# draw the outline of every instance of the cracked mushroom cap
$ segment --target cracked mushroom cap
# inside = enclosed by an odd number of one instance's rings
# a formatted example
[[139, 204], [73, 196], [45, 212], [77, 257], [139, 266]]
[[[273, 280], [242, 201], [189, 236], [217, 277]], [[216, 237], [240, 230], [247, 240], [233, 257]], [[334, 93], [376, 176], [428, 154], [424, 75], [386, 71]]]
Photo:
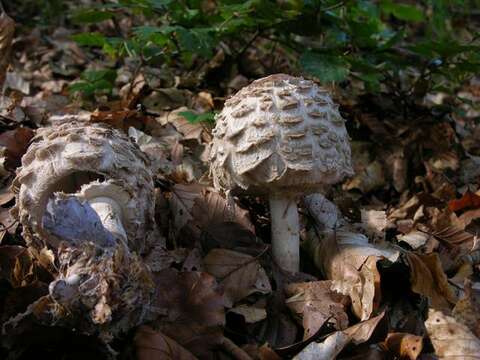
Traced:
[[351, 163], [351, 152], [348, 135], [337, 105], [331, 99], [327, 91], [309, 80], [282, 74], [276, 74], [254, 81], [225, 102], [225, 107], [216, 119], [216, 125], [210, 151], [211, 171], [215, 187], [225, 190], [234, 190], [240, 188], [255, 193], [300, 192], [304, 193], [320, 191], [323, 186], [336, 183], [353, 174]]
[[97, 124], [74, 122], [58, 126], [39, 129], [28, 150], [22, 158], [22, 166], [19, 170], [13, 184], [13, 188], [17, 195], [17, 201], [15, 210], [23, 227], [23, 234], [30, 244], [40, 249], [47, 244], [56, 247], [60, 241], [43, 229], [43, 219], [49, 199], [55, 198], [55, 193], [73, 194], [87, 200], [99, 196], [111, 197], [122, 206], [122, 222], [128, 237], [128, 247], [132, 250], [142, 252], [148, 245], [149, 237], [154, 227], [154, 186], [148, 159], [130, 139], [119, 131], [103, 124]]

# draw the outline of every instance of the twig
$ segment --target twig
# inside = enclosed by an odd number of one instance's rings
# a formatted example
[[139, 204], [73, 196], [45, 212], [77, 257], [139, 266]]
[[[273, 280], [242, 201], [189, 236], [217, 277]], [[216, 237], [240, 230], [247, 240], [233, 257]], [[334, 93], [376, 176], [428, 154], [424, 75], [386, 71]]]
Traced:
[[252, 360], [252, 358], [242, 349], [232, 341], [226, 337], [222, 337], [222, 339], [220, 345], [231, 355], [237, 360]]

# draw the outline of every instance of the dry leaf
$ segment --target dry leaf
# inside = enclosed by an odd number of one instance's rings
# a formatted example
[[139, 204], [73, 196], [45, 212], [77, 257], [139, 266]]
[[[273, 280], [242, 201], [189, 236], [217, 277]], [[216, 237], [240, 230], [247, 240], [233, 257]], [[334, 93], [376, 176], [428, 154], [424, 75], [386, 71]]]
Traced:
[[324, 342], [320, 343], [312, 342], [296, 356], [293, 358], [297, 360], [332, 360], [336, 359], [337, 355], [343, 350], [345, 346], [351, 343], [358, 345], [369, 340], [385, 313], [384, 312], [379, 315], [368, 320], [357, 324], [342, 331], [335, 332], [327, 338]]
[[411, 246], [412, 249], [415, 250], [425, 245], [431, 236], [423, 232], [415, 230], [403, 235], [397, 235], [397, 238], [399, 242], [404, 242]]
[[0, 9], [1, 14], [0, 15], [0, 89], [2, 89], [5, 78], [7, 68], [9, 63], [9, 59], [11, 50], [11, 46], [13, 39], [15, 31], [15, 22], [4, 12]]
[[456, 303], [456, 297], [443, 270], [437, 253], [432, 253], [427, 255], [417, 254], [411, 252], [406, 253], [406, 258], [410, 267], [410, 275], [412, 291], [425, 296], [429, 298], [431, 305], [434, 309], [450, 309], [452, 304]]
[[195, 198], [191, 213], [193, 218], [189, 224], [201, 230], [202, 246], [207, 250], [220, 247], [232, 249], [238, 247], [250, 247], [257, 242], [254, 231], [254, 227], [250, 220], [248, 211], [241, 208], [232, 201], [231, 203], [216, 192], [205, 190], [200, 197]]
[[285, 289], [288, 297], [286, 300], [286, 305], [299, 319], [304, 329], [304, 340], [306, 340], [315, 334], [322, 326], [326, 321], [333, 322], [336, 329], [342, 330], [348, 327], [348, 316], [346, 313], [346, 306], [350, 303], [347, 297], [331, 289], [333, 281], [316, 281], [313, 282], [288, 284]]
[[453, 317], [458, 321], [463, 324], [467, 326], [476, 336], [480, 336], [480, 305], [478, 295], [472, 287], [472, 283], [468, 279], [465, 283], [464, 290], [465, 291], [463, 296], [456, 304], [452, 312]]
[[26, 151], [29, 145], [30, 141], [34, 135], [34, 131], [28, 128], [19, 127], [17, 128], [0, 134], [0, 146], [4, 146], [6, 149], [6, 164], [7, 169], [14, 169], [20, 165], [21, 158]]
[[137, 360], [153, 360], [157, 359], [174, 360], [193, 360], [198, 359], [188, 351], [179, 345], [172, 339], [160, 332], [156, 332], [150, 327], [143, 325], [138, 328], [135, 335], [134, 341], [136, 349]]
[[439, 311], [431, 309], [430, 308], [428, 318], [425, 322], [426, 329], [435, 350], [436, 354], [440, 360], [476, 359], [480, 359], [480, 340], [464, 325], [458, 322], [455, 318], [446, 315]]
[[202, 122], [191, 123], [183, 116], [179, 113], [190, 111], [188, 108], [183, 107], [171, 112], [168, 116], [168, 122], [172, 124], [177, 130], [179, 132], [183, 135], [185, 140], [196, 140], [200, 143], [204, 142], [209, 143], [212, 139], [211, 135], [207, 132], [208, 128], [207, 125]]
[[33, 261], [27, 248], [19, 246], [10, 245], [0, 246], [0, 278], [6, 280], [14, 287], [19, 287], [25, 285], [27, 278], [27, 276], [31, 274], [33, 266]]
[[160, 312], [164, 311], [166, 315], [158, 318], [155, 322], [161, 332], [174, 340], [198, 357], [205, 356], [222, 343], [224, 338], [222, 329], [225, 323], [224, 299], [214, 277], [206, 273], [196, 272], [178, 272], [172, 268], [161, 271], [155, 275], [156, 291], [156, 301], [154, 305]]
[[452, 200], [449, 202], [448, 206], [451, 211], [457, 211], [467, 209], [477, 208], [480, 207], [480, 196], [468, 190], [467, 191], [460, 199]]
[[224, 249], [214, 249], [208, 253], [204, 260], [205, 267], [207, 272], [215, 276], [224, 289], [225, 303], [227, 307], [232, 307], [235, 303], [256, 292], [264, 294], [270, 293], [272, 289], [267, 275], [265, 271], [254, 257], [241, 253]]
[[175, 184], [171, 190], [171, 195], [168, 200], [172, 211], [174, 232], [178, 233], [192, 218], [192, 208], [193, 208], [195, 199], [201, 196], [204, 186], [196, 184], [182, 185], [184, 184]]
[[357, 172], [355, 176], [344, 184], [343, 187], [346, 190], [359, 189], [363, 193], [367, 193], [373, 190], [381, 187], [385, 185], [386, 183], [382, 165], [379, 161], [373, 161], [361, 171]]
[[376, 262], [384, 257], [394, 263], [399, 258], [399, 252], [391, 248], [377, 246], [370, 244], [364, 235], [341, 229], [336, 231], [325, 231], [320, 234], [321, 240], [315, 232], [310, 232], [308, 237], [302, 245], [313, 258], [315, 265], [323, 271], [327, 279], [334, 280], [334, 289], [342, 294], [350, 296], [352, 303], [352, 309], [355, 315], [363, 320], [368, 319], [378, 302], [380, 294], [380, 276], [376, 267]]
[[423, 341], [422, 337], [406, 333], [389, 333], [385, 341], [385, 345], [391, 353], [398, 357], [402, 359], [416, 360], [422, 351], [423, 347]]
[[385, 239], [385, 230], [387, 226], [387, 217], [385, 211], [369, 210], [361, 209], [361, 218], [362, 226], [366, 231], [367, 235], [372, 237], [376, 240], [374, 242]]
[[229, 310], [229, 312], [235, 313], [242, 316], [245, 320], [246, 323], [255, 323], [263, 320], [267, 318], [267, 313], [265, 309], [256, 307], [254, 306], [250, 306], [243, 304], [238, 306], [237, 306]]

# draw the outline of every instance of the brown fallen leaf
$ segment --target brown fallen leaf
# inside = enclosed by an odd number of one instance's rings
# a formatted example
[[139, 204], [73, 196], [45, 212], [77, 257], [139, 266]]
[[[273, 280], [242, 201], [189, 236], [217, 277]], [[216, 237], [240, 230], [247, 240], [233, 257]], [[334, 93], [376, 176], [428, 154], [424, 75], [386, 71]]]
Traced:
[[135, 335], [134, 341], [136, 349], [137, 360], [153, 360], [157, 359], [176, 360], [193, 360], [198, 359], [172, 339], [160, 332], [154, 331], [151, 327], [143, 325], [138, 328]]
[[103, 111], [96, 109], [91, 115], [90, 121], [94, 123], [98, 123], [99, 122], [108, 124], [113, 127], [123, 130], [127, 132], [130, 127], [134, 127], [141, 128], [146, 120], [142, 114], [135, 110], [107, 110]]
[[6, 160], [5, 165], [7, 169], [12, 170], [19, 166], [21, 158], [26, 151], [29, 145], [30, 140], [34, 137], [34, 131], [28, 128], [19, 127], [15, 129], [7, 131], [1, 134], [0, 135], [0, 146], [4, 146], [6, 149]]
[[331, 360], [336, 359], [337, 355], [350, 343], [357, 345], [367, 342], [372, 335], [385, 314], [383, 311], [381, 314], [368, 320], [361, 322], [342, 331], [335, 332], [329, 336], [321, 343], [312, 342], [293, 358], [296, 360], [316, 360], [320, 359]]
[[346, 190], [359, 189], [363, 193], [367, 193], [375, 189], [377, 189], [385, 185], [386, 183], [385, 177], [381, 163], [376, 160], [366, 166], [365, 168], [358, 172], [356, 174], [353, 178], [345, 183], [343, 187]]
[[385, 341], [385, 345], [388, 350], [398, 358], [403, 359], [416, 360], [422, 351], [423, 347], [423, 341], [422, 337], [406, 333], [389, 333]]
[[353, 313], [361, 320], [368, 319], [377, 306], [380, 298], [380, 277], [376, 265], [376, 261], [385, 258], [395, 263], [399, 256], [398, 250], [387, 247], [370, 244], [365, 236], [361, 234], [342, 229], [334, 231], [330, 230], [319, 234], [321, 238], [318, 237], [316, 232], [310, 232], [308, 237], [302, 245], [313, 258], [315, 265], [322, 270], [327, 279], [334, 281], [333, 289], [340, 293], [350, 296], [351, 300]]
[[232, 249], [238, 247], [250, 247], [257, 243], [254, 227], [250, 220], [249, 214], [247, 210], [243, 209], [233, 202], [231, 203], [219, 194], [209, 190], [204, 190], [200, 197], [196, 197], [191, 212], [192, 218], [189, 225], [201, 230], [201, 234], [202, 246], [207, 250], [220, 247]]
[[209, 126], [202, 122], [190, 123], [185, 117], [180, 114], [183, 112], [191, 111], [187, 108], [183, 107], [173, 111], [169, 114], [167, 118], [168, 122], [172, 124], [177, 130], [179, 132], [183, 135], [185, 140], [195, 140], [201, 143], [208, 143], [212, 140], [212, 136], [209, 132]]
[[286, 305], [300, 321], [304, 329], [304, 340], [306, 340], [315, 334], [322, 326], [327, 321], [334, 322], [334, 327], [338, 330], [342, 330], [348, 327], [348, 316], [346, 312], [346, 308], [349, 303], [348, 297], [337, 292], [331, 289], [333, 281], [316, 281], [312, 282], [288, 284], [285, 288], [285, 291], [289, 297], [286, 301]]
[[10, 58], [11, 46], [13, 39], [15, 31], [15, 23], [3, 10], [3, 8], [0, 8], [0, 89], [3, 89], [3, 85], [5, 80], [6, 71], [9, 63]]
[[168, 198], [173, 218], [173, 229], [177, 234], [192, 218], [192, 208], [193, 208], [195, 199], [201, 196], [204, 186], [193, 184], [186, 185], [182, 184], [176, 184], [172, 187], [170, 195]]
[[214, 277], [206, 273], [198, 272], [179, 272], [174, 269], [170, 268], [155, 274], [156, 290], [156, 300], [153, 305], [161, 315], [154, 323], [161, 333], [169, 337], [196, 356], [200, 358], [209, 358], [217, 348], [221, 348], [239, 359], [250, 359], [244, 351], [223, 335], [223, 328], [225, 320], [224, 298]]
[[425, 254], [416, 254], [412, 252], [407, 252], [406, 256], [410, 269], [410, 275], [412, 291], [425, 296], [430, 300], [431, 306], [435, 309], [450, 309], [452, 305], [456, 302], [456, 296], [448, 281], [447, 277], [443, 270], [437, 253]]
[[20, 246], [6, 245], [0, 247], [0, 279], [5, 279], [14, 287], [20, 287], [24, 285], [28, 282], [28, 276], [32, 274], [33, 264], [33, 260], [27, 248]]
[[460, 199], [451, 200], [448, 205], [449, 209], [452, 211], [457, 211], [467, 209], [477, 208], [480, 207], [480, 196], [468, 190]]
[[431, 309], [430, 308], [428, 318], [425, 322], [425, 325], [436, 354], [440, 360], [475, 359], [480, 359], [480, 340], [464, 325], [458, 322], [455, 318], [446, 315], [439, 311]]
[[272, 290], [268, 277], [265, 271], [261, 266], [257, 259], [249, 255], [234, 251], [225, 249], [214, 249], [208, 253], [204, 260], [204, 264], [207, 272], [215, 276], [224, 289], [225, 305], [231, 308], [235, 303], [256, 292], [264, 294], [269, 294]]
[[456, 320], [462, 324], [466, 325], [477, 337], [480, 337], [480, 309], [479, 296], [472, 287], [472, 282], [466, 279], [464, 287], [464, 294], [462, 298], [456, 303], [452, 311], [452, 315]]

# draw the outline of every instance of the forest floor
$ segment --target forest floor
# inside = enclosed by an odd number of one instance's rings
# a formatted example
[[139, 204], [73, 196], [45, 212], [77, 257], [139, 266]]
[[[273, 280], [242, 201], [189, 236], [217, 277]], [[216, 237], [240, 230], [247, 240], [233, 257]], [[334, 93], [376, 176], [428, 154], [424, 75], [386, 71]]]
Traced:
[[[478, 234], [480, 230], [480, 137], [479, 112], [464, 104], [463, 114], [431, 114], [430, 107], [450, 100], [440, 93], [423, 98], [403, 113], [398, 111], [399, 104], [382, 95], [352, 96], [356, 83], [328, 87], [345, 120], [350, 137], [355, 175], [330, 189], [325, 195], [315, 194], [300, 199], [302, 252], [300, 274], [285, 273], [271, 259], [268, 202], [263, 197], [236, 196], [233, 205], [212, 187], [205, 150], [212, 139], [213, 122], [180, 112], [197, 114], [219, 112], [226, 99], [256, 78], [279, 72], [297, 74], [287, 57], [262, 53], [261, 47], [253, 46], [233, 60], [221, 50], [199, 69], [188, 73], [175, 73], [151, 66], [139, 67], [135, 60], [108, 64], [94, 50], [81, 48], [71, 38], [71, 30], [60, 27], [46, 34], [40, 30], [18, 31], [13, 44], [13, 59], [7, 75], [5, 96], [0, 98], [0, 144], [2, 149], [0, 207], [0, 319], [3, 329], [0, 357], [8, 359], [62, 359], [109, 358], [116, 354], [121, 359], [278, 359], [282, 358], [311, 359], [478, 359], [480, 350], [480, 292]], [[128, 133], [151, 158], [159, 170], [155, 175], [156, 197], [156, 219], [160, 238], [167, 244], [165, 252], [147, 255], [155, 258], [152, 270], [159, 301], [165, 312], [156, 319], [116, 337], [107, 345], [94, 335], [85, 335], [57, 326], [45, 326], [29, 306], [48, 294], [48, 285], [56, 275], [54, 252], [41, 256], [28, 250], [19, 222], [10, 212], [16, 201], [12, 181], [36, 129], [74, 120], [106, 123]], [[112, 96], [97, 95], [87, 99], [70, 93], [67, 87], [87, 68], [98, 68], [115, 66], [118, 74]], [[458, 94], [475, 104], [480, 98], [480, 79], [473, 79]]]

